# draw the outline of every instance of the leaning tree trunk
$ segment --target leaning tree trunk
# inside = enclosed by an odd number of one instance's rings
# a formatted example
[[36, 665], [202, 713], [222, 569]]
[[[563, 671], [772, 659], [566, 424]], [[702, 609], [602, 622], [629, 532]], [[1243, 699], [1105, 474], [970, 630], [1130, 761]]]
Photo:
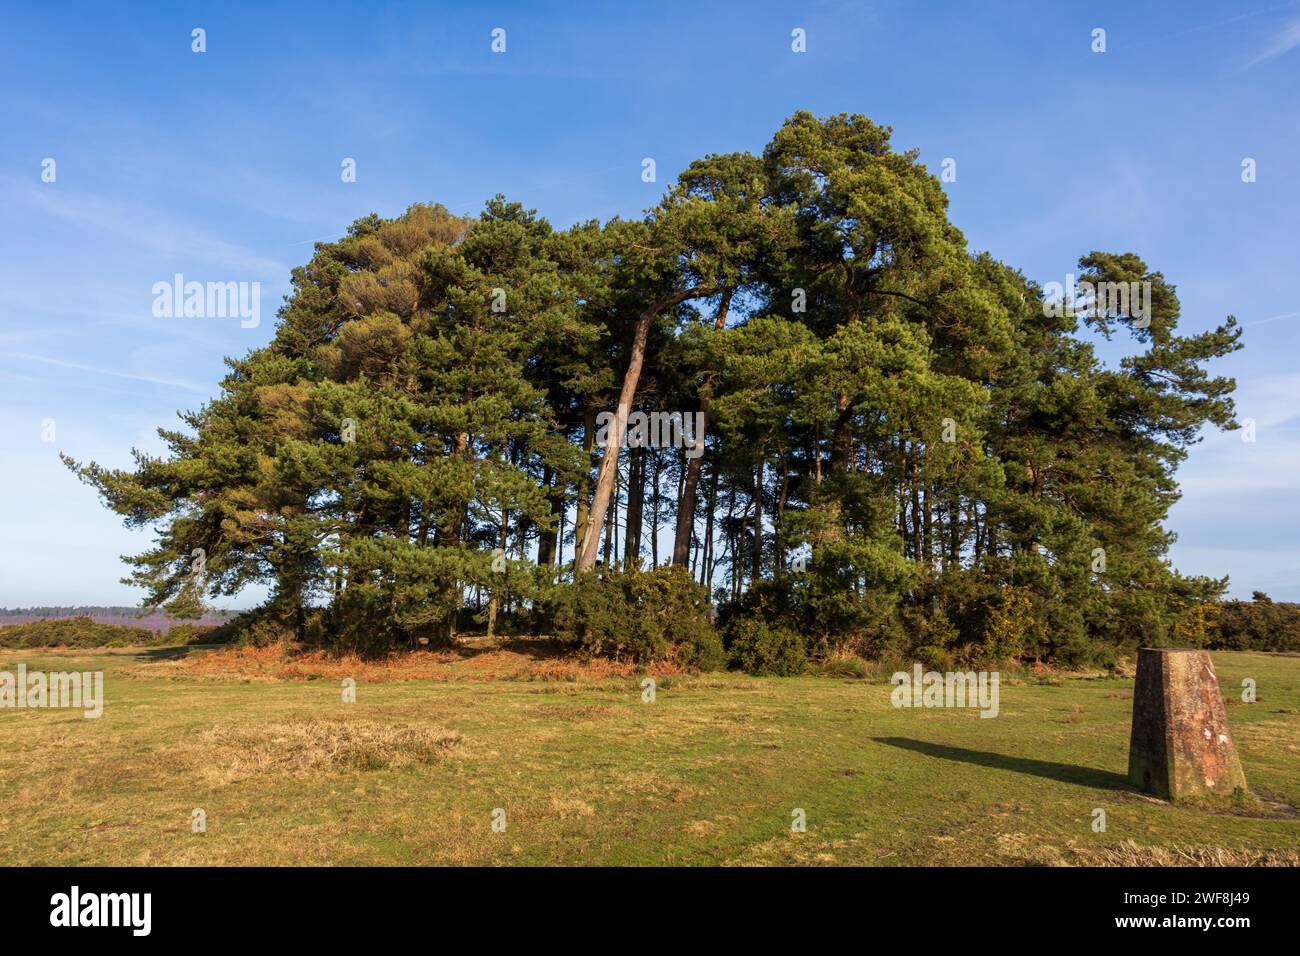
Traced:
[[575, 562], [575, 574], [594, 569], [596, 557], [596, 548], [606, 519], [618, 467], [619, 454], [625, 435], [626, 426], [643, 366], [650, 327], [655, 317], [688, 300], [717, 294], [719, 290], [714, 286], [679, 292], [649, 307], [639, 316], [634, 333], [629, 365], [622, 384], [613, 428], [608, 434], [585, 532], [582, 552]]
[[599, 472], [581, 551], [575, 563], [575, 574], [594, 569], [599, 538], [604, 525], [616, 476], [620, 451], [624, 438], [626, 426], [643, 366], [649, 329], [655, 315], [656, 310], [648, 310], [639, 317], [634, 335], [629, 365], [623, 381], [614, 423], [608, 434]]

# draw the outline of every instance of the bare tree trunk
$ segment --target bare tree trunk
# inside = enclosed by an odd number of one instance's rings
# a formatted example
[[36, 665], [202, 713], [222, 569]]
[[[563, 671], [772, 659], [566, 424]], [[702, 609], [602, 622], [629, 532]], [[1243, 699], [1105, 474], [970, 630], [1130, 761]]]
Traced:
[[[706, 382], [700, 388], [700, 415], [698, 432], [695, 436], [694, 448], [695, 456], [688, 461], [684, 486], [680, 495], [674, 543], [673, 564], [683, 564], [686, 560], [694, 527], [696, 499], [696, 492], [701, 472], [711, 397], [711, 385]], [[729, 287], [723, 291], [715, 323], [715, 330], [724, 328], [734, 290]]]
[[685, 563], [690, 546], [694, 528], [697, 489], [701, 471], [705, 441], [705, 433], [710, 403], [710, 398], [706, 387], [700, 398], [701, 425], [695, 437], [694, 448], [695, 457], [687, 459], [685, 477], [679, 501], [674, 543], [673, 560], [674, 565]]
[[643, 510], [644, 512], [645, 463], [646, 453], [643, 447], [632, 449], [628, 477], [626, 523], [624, 554], [624, 566], [630, 569], [639, 565]]
[[556, 555], [555, 568], [563, 568], [563, 553], [564, 533], [566, 512], [563, 506], [563, 500], [561, 497], [561, 506], [558, 518], [558, 532], [556, 542]]
[[923, 548], [924, 560], [928, 568], [932, 566], [934, 553], [933, 546], [933, 520], [932, 505], [933, 497], [929, 479], [929, 449], [928, 444], [924, 454], [924, 467], [922, 473], [923, 513]]
[[[907, 486], [900, 467], [900, 471], [896, 486], [896, 497], [895, 501], [898, 533], [901, 544], [901, 554], [906, 558], [908, 553], [907, 498]], [[900, 435], [897, 439], [897, 447], [896, 458], [901, 463], [905, 458], [905, 448], [903, 439]]]
[[814, 483], [819, 486], [822, 481], [822, 464], [821, 441], [821, 423], [819, 419], [816, 425], [812, 459], [814, 463]]
[[780, 452], [781, 474], [781, 488], [778, 499], [774, 524], [774, 577], [784, 578], [786, 569], [786, 549], [784, 537], [784, 515], [789, 493], [790, 475], [785, 450], [783, 446]]
[[[1031, 466], [1029, 473], [1033, 481], [1032, 493], [1036, 501], [1042, 499], [1045, 469]], [[1029, 550], [1031, 554], [1037, 555], [1039, 552], [1039, 542], [1036, 536], [1029, 542]]]
[[958, 568], [960, 564], [960, 552], [963, 535], [960, 501], [960, 496], [954, 493], [951, 497], [949, 507], [950, 524], [949, 531], [949, 566], [954, 569]]
[[588, 496], [591, 461], [596, 435], [596, 409], [592, 406], [587, 406], [584, 415], [583, 447], [584, 451], [583, 463], [584, 467], [577, 488], [577, 497], [575, 521], [575, 573], [581, 563], [585, 543], [584, 538], [589, 522], [589, 500]]
[[737, 490], [736, 484], [733, 483], [730, 490], [727, 529], [728, 549], [731, 559], [730, 563], [731, 587], [731, 599], [733, 603], [737, 599], [739, 586], [738, 580], [739, 574], [739, 549], [736, 528], [736, 521], [734, 520]]
[[762, 504], [764, 461], [760, 457], [756, 471], [754, 499], [754, 530], [752, 580], [755, 584], [761, 579], [762, 561]]
[[[495, 624], [500, 605], [499, 592], [501, 588], [501, 579], [496, 579], [493, 583], [488, 608], [487, 637], [491, 640], [495, 635]], [[509, 509], [503, 509], [499, 540], [499, 549], [502, 557], [504, 557], [508, 541]]]
[[714, 529], [714, 514], [716, 507], [719, 471], [716, 462], [711, 470], [710, 487], [708, 497], [705, 534], [705, 552], [702, 567], [701, 583], [706, 585], [712, 591], [712, 582], [714, 547], [713, 537]]
[[541, 567], [550, 567], [554, 564], [559, 532], [558, 516], [562, 509], [562, 498], [557, 495], [556, 484], [553, 479], [553, 473], [551, 467], [545, 467], [543, 474], [543, 485], [547, 488], [547, 492], [550, 503], [550, 511], [555, 524], [550, 530], [539, 530], [538, 537], [537, 564]]
[[922, 560], [922, 518], [919, 497], [919, 458], [914, 441], [910, 446], [911, 472], [911, 486], [910, 490], [911, 504], [911, 522], [913, 557], [918, 562]]
[[652, 530], [651, 541], [651, 552], [653, 568], [659, 566], [658, 534], [660, 523], [660, 511], [661, 497], [660, 492], [662, 465], [662, 453], [657, 449], [653, 449], [652, 454], [653, 459], [651, 505]]
[[852, 420], [852, 408], [848, 393], [841, 392], [837, 394], [836, 405], [837, 416], [833, 435], [830, 462], [830, 472], [835, 473], [848, 470], [852, 451], [852, 433], [850, 427]]
[[[462, 582], [453, 575], [442, 580], [447, 594], [451, 599], [451, 610], [445, 623], [444, 637], [448, 643], [455, 643], [457, 635], [457, 621], [463, 598]], [[462, 533], [465, 527], [464, 507], [459, 515], [447, 514], [443, 516], [443, 523], [435, 527], [435, 544], [445, 547], [457, 547], [463, 544]], [[463, 430], [456, 434], [453, 444], [452, 456], [470, 458], [470, 449], [467, 431]], [[472, 400], [472, 393], [467, 393], [466, 400]]]

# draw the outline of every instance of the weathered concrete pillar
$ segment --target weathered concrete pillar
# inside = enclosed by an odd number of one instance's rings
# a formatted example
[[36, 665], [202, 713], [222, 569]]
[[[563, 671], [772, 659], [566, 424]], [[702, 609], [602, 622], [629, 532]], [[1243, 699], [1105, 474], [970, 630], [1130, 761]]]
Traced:
[[1226, 794], [1247, 787], [1244, 775], [1229, 729], [1222, 694], [1207, 651], [1140, 648], [1135, 683], [1128, 779], [1135, 788], [1171, 800], [1208, 792]]

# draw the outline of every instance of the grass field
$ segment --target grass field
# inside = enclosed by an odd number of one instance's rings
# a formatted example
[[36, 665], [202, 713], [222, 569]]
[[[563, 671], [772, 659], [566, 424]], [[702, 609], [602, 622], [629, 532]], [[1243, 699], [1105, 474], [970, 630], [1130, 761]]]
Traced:
[[[816, 677], [759, 679], [736, 674], [661, 677], [654, 703], [643, 703], [637, 676], [495, 679], [468, 663], [429, 679], [357, 683], [355, 703], [344, 703], [336, 674], [301, 681], [193, 673], [173, 657], [204, 650], [0, 651], [0, 670], [103, 670], [106, 682], [105, 712], [97, 721], [68, 710], [0, 710], [0, 855], [10, 864], [1064, 864], [1300, 861], [1300, 658], [1243, 653], [1214, 653], [1246, 776], [1260, 802], [1174, 806], [1135, 794], [1125, 786], [1132, 681], [1110, 678], [1004, 679], [999, 718], [981, 720], [975, 711], [893, 709], [887, 682]], [[1236, 703], [1244, 676], [1258, 681], [1257, 703]], [[191, 833], [193, 809], [206, 812], [206, 833]], [[807, 831], [791, 832], [793, 809], [806, 812]], [[1106, 812], [1106, 832], [1092, 832], [1095, 808]], [[492, 829], [496, 808], [505, 809], [505, 832]]]

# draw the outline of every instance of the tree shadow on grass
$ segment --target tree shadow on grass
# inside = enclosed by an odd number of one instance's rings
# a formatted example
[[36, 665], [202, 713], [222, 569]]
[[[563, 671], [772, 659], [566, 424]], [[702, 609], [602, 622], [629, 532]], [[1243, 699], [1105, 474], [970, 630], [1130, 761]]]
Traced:
[[132, 655], [139, 660], [146, 661], [179, 659], [187, 656], [194, 652], [215, 650], [230, 645], [212, 644], [182, 644], [180, 645], [168, 645], [149, 647], [130, 648]]
[[1101, 769], [987, 752], [899, 737], [874, 737], [875, 742], [940, 758], [1033, 775], [1068, 783], [1110, 790], [1133, 791], [1125, 776]]
[[[549, 638], [505, 636], [489, 639], [482, 635], [469, 634], [460, 636], [453, 646], [400, 650], [398, 654], [412, 654], [433, 653], [467, 661], [480, 656], [507, 652], [520, 655], [532, 661], [542, 661], [556, 659], [576, 659], [573, 647]], [[193, 642], [185, 644], [125, 646], [121, 648], [140, 661], [176, 660], [193, 654], [238, 647], [232, 643], [213, 643]], [[285, 646], [289, 655], [329, 649], [322, 646], [292, 643]], [[385, 652], [373, 656], [381, 660], [388, 656]], [[96, 648], [85, 648], [89, 651], [101, 650]]]

